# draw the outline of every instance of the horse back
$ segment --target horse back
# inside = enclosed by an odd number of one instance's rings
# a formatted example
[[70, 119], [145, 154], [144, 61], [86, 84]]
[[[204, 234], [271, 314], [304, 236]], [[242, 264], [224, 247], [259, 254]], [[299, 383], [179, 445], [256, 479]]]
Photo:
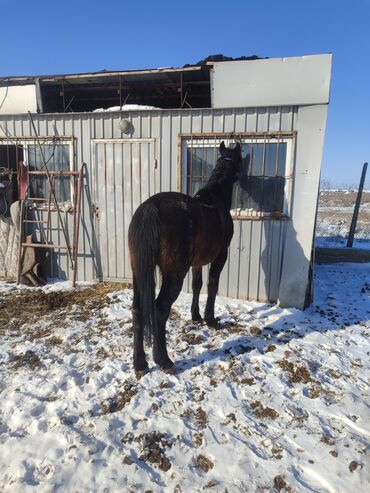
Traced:
[[198, 267], [211, 263], [218, 255], [228, 247], [233, 234], [233, 223], [229, 211], [224, 209], [220, 203], [209, 203], [203, 204], [196, 199], [184, 194], [176, 192], [162, 192], [151, 197], [140, 206], [138, 211], [147, 204], [154, 205], [158, 210], [161, 228], [158, 264], [160, 268], [166, 270], [170, 268], [179, 269], [181, 265], [186, 271], [190, 266]]

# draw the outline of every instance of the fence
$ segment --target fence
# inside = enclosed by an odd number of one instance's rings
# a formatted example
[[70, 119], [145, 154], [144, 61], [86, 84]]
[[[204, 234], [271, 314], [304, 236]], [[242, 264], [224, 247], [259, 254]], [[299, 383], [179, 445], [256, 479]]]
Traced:
[[[319, 203], [316, 232], [316, 246], [330, 246], [345, 245], [347, 241], [349, 231], [357, 195], [357, 190], [349, 189], [351, 190], [320, 190]], [[358, 220], [355, 235], [355, 245], [359, 242], [370, 241], [370, 191], [363, 191]]]

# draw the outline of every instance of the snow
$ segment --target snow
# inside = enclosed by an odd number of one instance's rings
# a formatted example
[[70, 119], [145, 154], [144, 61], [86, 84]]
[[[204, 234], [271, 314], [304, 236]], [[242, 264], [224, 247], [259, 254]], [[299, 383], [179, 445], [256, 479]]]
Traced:
[[[317, 236], [315, 239], [315, 246], [319, 248], [347, 248], [347, 243], [348, 239], [344, 237], [340, 236]], [[358, 238], [360, 239], [354, 239], [352, 248], [357, 249], [363, 249], [370, 250], [370, 239], [364, 239]]]
[[160, 108], [152, 106], [135, 104], [123, 104], [125, 105], [110, 107], [105, 109], [103, 108], [99, 108], [92, 111], [95, 112], [104, 112], [123, 111], [141, 111], [152, 110], [156, 110], [160, 109]]
[[[96, 302], [57, 308], [17, 327], [12, 320], [0, 329], [0, 492], [100, 491], [163, 492], [320, 492], [341, 493], [370, 491], [370, 478], [368, 452], [370, 440], [369, 409], [370, 264], [336, 264], [315, 267], [315, 302], [306, 312], [273, 305], [218, 297], [216, 311], [226, 327], [217, 331], [204, 325], [194, 326], [189, 320], [191, 296], [183, 292], [173, 306], [174, 311], [168, 324], [168, 346], [171, 357], [176, 361], [176, 375], [169, 375], [157, 369], [149, 357], [151, 371], [137, 381], [131, 368], [132, 336], [130, 329], [132, 291], [127, 289], [109, 294], [103, 303]], [[6, 301], [30, 290], [0, 281], [0, 310], [6, 310]], [[47, 293], [71, 292], [70, 283], [55, 283], [42, 289]]]
[[[346, 194], [357, 193], [357, 187], [352, 187], [354, 188], [321, 188], [320, 191], [320, 195], [327, 193], [340, 192]], [[363, 193], [370, 193], [370, 189], [365, 189], [367, 188], [363, 189]]]

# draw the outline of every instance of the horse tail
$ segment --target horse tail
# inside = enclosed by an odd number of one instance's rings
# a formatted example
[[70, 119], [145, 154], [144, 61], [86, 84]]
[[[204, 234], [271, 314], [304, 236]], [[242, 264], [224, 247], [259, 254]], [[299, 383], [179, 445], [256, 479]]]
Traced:
[[132, 269], [134, 278], [134, 304], [133, 308], [138, 315], [138, 322], [143, 327], [145, 340], [150, 346], [152, 343], [153, 328], [155, 323], [155, 268], [159, 254], [160, 234], [161, 225], [158, 208], [153, 204], [145, 202], [138, 208], [133, 217], [129, 227], [128, 235]]

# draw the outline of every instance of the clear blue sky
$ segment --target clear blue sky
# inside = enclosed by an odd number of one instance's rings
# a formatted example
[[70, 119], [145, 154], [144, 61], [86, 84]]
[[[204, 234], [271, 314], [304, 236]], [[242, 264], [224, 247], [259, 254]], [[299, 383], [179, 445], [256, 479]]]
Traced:
[[[334, 186], [358, 183], [363, 162], [370, 160], [370, 0], [254, 0], [235, 1], [197, 0], [179, 1], [99, 0], [60, 0], [0, 0], [1, 37], [0, 44], [0, 76], [42, 74], [175, 66], [194, 63], [211, 54], [222, 54], [235, 57], [255, 54], [262, 57], [281, 57], [332, 52], [334, 56], [331, 95], [325, 145], [322, 177], [331, 181]], [[365, 186], [370, 189], [370, 169]]]

